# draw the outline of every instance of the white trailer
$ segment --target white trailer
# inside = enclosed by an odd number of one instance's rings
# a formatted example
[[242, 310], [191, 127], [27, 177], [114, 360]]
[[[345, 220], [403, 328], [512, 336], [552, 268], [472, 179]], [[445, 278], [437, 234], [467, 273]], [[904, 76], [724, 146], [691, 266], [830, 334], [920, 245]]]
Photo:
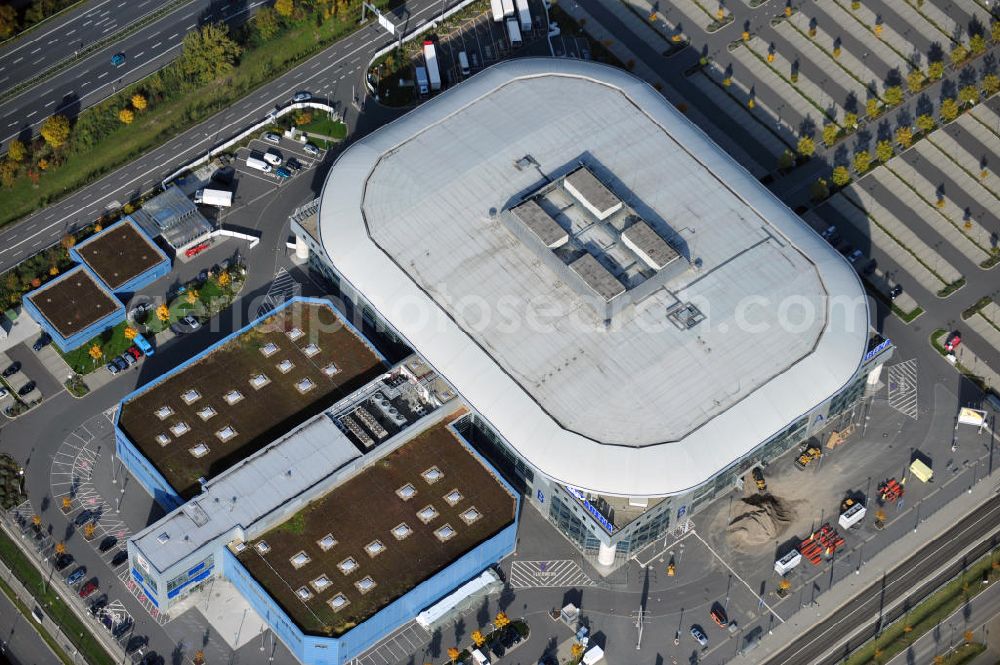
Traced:
[[210, 205], [220, 207], [232, 207], [232, 192], [217, 189], [205, 188], [196, 191], [194, 197], [194, 203], [199, 204]]
[[529, 7], [528, 0], [516, 0], [516, 6], [522, 32], [526, 32], [532, 30], [532, 21]]
[[861, 502], [856, 502], [840, 515], [838, 522], [841, 527], [846, 530], [859, 523], [865, 516], [867, 511], [865, 506]]
[[415, 68], [418, 91], [420, 95], [428, 95], [429, 85], [426, 67], [418, 66]]
[[514, 0], [501, 0], [503, 11], [504, 18], [513, 16], [515, 12]]
[[271, 165], [261, 159], [251, 156], [247, 156], [246, 165], [250, 168], [258, 170], [267, 173], [269, 173], [272, 169]]
[[440, 73], [436, 56], [436, 50], [434, 44], [430, 39], [423, 42], [423, 52], [426, 64], [431, 90], [436, 91], [441, 89], [441, 80]]
[[802, 558], [800, 552], [794, 548], [775, 562], [774, 569], [777, 574], [783, 576], [800, 564]]
[[521, 47], [522, 41], [521, 35], [517, 19], [509, 18], [506, 22], [508, 34], [512, 49]]
[[491, 0], [491, 8], [493, 20], [495, 22], [501, 22], [504, 18], [504, 10], [502, 0]]

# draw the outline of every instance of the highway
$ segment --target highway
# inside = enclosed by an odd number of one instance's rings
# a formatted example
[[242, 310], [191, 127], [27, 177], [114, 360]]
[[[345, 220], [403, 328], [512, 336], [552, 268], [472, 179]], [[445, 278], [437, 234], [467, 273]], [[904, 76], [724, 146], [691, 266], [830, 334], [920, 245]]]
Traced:
[[[928, 592], [959, 573], [965, 563], [970, 562], [988, 552], [997, 543], [1000, 530], [1000, 497], [994, 495], [989, 501], [884, 575], [882, 579], [859, 592], [853, 599], [816, 624], [799, 638], [763, 662], [776, 665], [834, 664], [841, 661], [846, 653], [862, 644], [876, 634], [880, 624], [887, 625], [901, 616], [905, 602], [878, 619], [882, 609], [907, 596], [917, 602]], [[964, 560], [944, 566], [973, 542], [974, 547]]]
[[[138, 80], [161, 68], [177, 56], [185, 34], [203, 23], [223, 21], [233, 24], [244, 21], [264, 0], [144, 0], [137, 2], [122, 0], [103, 0], [90, 3], [54, 24], [0, 49], [0, 145], [22, 134], [32, 133], [46, 117], [58, 113], [73, 117], [83, 109], [101, 101], [123, 86]], [[102, 40], [111, 42], [45, 79], [15, 91], [15, 87], [22, 84]], [[135, 22], [163, 9], [166, 5], [173, 10], [120, 40], [113, 37]], [[116, 68], [111, 63], [112, 56], [120, 52], [126, 55], [125, 64]]]

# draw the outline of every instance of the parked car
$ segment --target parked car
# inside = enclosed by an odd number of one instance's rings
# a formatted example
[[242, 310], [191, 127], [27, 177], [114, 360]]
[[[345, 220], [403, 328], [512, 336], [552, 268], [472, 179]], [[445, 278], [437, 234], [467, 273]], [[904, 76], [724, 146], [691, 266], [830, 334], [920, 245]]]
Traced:
[[725, 628], [728, 626], [729, 622], [725, 609], [717, 603], [711, 610], [710, 615], [713, 621], [721, 628]]
[[181, 319], [181, 322], [190, 328], [192, 332], [200, 329], [201, 325], [199, 321], [191, 315], [187, 315]]
[[143, 355], [140, 349], [136, 346], [132, 346], [127, 349], [126, 353], [130, 355], [138, 361]]
[[123, 66], [126, 62], [126, 57], [124, 53], [119, 52], [113, 55], [111, 59], [111, 64], [116, 68]]
[[707, 635], [703, 632], [699, 626], [695, 625], [690, 628], [690, 633], [695, 640], [703, 647], [707, 646], [708, 642]]
[[118, 357], [125, 360], [126, 364], [130, 366], [136, 364], [137, 360], [131, 353], [124, 352]]
[[295, 158], [293, 157], [286, 160], [285, 166], [289, 169], [293, 171], [297, 171], [301, 169], [303, 165]]
[[73, 563], [74, 559], [73, 555], [68, 553], [62, 553], [64, 554], [57, 555], [54, 561], [54, 566], [57, 571], [61, 571]]
[[108, 603], [108, 598], [107, 594], [102, 594], [94, 600], [91, 604], [89, 609], [91, 614], [95, 617]]
[[271, 143], [278, 144], [280, 143], [280, 136], [274, 133], [268, 132], [263, 135], [263, 140]]
[[889, 295], [891, 300], [895, 300], [898, 297], [903, 293], [903, 287], [899, 284], [895, 284], [890, 290]]
[[96, 516], [90, 509], [86, 509], [77, 515], [74, 521], [75, 526], [81, 527], [88, 522], [96, 518]]
[[112, 558], [111, 563], [111, 567], [115, 568], [121, 565], [127, 561], [128, 557], [127, 551], [121, 550]]
[[110, 550], [117, 544], [118, 540], [116, 536], [113, 535], [109, 535], [102, 539], [99, 545], [99, 552], [106, 552]]
[[51, 336], [47, 333], [43, 333], [35, 342], [32, 347], [35, 352], [39, 351], [50, 343], [51, 343]]
[[119, 638], [129, 631], [133, 624], [133, 622], [130, 618], [126, 618], [115, 626], [112, 631], [112, 635], [115, 639]]
[[119, 370], [122, 371], [128, 368], [129, 363], [119, 356], [111, 360]]
[[263, 154], [263, 159], [269, 164], [273, 166], [279, 166], [282, 164], [283, 160], [282, 156], [278, 153], [272, 149], [273, 150], [269, 150]]
[[291, 178], [291, 172], [287, 169], [283, 167], [279, 167], [275, 172], [276, 176], [282, 179]]
[[36, 383], [33, 381], [29, 381], [18, 390], [18, 395], [23, 397], [27, 395], [33, 391], [36, 387]]
[[21, 368], [21, 364], [18, 360], [9, 365], [2, 373], [3, 378], [7, 378], [17, 373]]
[[303, 144], [303, 150], [308, 154], [312, 156], [317, 156], [321, 153], [318, 147], [310, 143]]
[[860, 249], [854, 249], [847, 257], [848, 261], [853, 264], [854, 264], [865, 255], [863, 253]]
[[4, 398], [5, 397], [9, 394], [6, 388], [0, 388], [0, 399]]
[[96, 579], [92, 579], [85, 584], [80, 590], [78, 595], [82, 599], [86, 599], [97, 591], [99, 587]]
[[83, 579], [86, 574], [87, 570], [85, 566], [78, 566], [66, 579], [66, 584], [72, 586], [79, 582], [83, 580]]
[[944, 349], [948, 352], [951, 352], [961, 344], [961, 337], [959, 332], [955, 331], [949, 334], [944, 345]]
[[101, 623], [107, 630], [111, 631], [113, 628], [113, 621], [112, 617], [108, 614], [102, 612], [99, 619]]
[[137, 635], [133, 635], [127, 642], [125, 648], [125, 653], [129, 655], [137, 651], [143, 647], [148, 643], [148, 637]]
[[312, 94], [307, 91], [299, 91], [294, 94], [292, 100], [295, 103], [299, 103], [308, 101], [312, 99]]
[[831, 225], [821, 233], [821, 237], [828, 240], [837, 233], [837, 228], [835, 225]]
[[113, 375], [119, 374], [120, 370], [113, 362], [109, 362], [106, 366], [106, 369]]

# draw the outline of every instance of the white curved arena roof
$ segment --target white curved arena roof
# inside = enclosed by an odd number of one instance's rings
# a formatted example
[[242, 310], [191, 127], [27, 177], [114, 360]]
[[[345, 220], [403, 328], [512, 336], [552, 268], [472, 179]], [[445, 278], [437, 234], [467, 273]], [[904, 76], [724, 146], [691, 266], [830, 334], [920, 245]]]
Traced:
[[[654, 496], [678, 493], [701, 484], [840, 390], [858, 369], [868, 341], [868, 309], [859, 280], [846, 261], [649, 86], [622, 70], [573, 60], [528, 58], [493, 66], [352, 145], [340, 157], [328, 176], [321, 199], [319, 230], [326, 252], [346, 281], [359, 292], [538, 470], [557, 481], [604, 494]], [[627, 206], [617, 217], [590, 217], [558, 183], [583, 163]], [[554, 190], [544, 204], [572, 240], [557, 251], [524, 230], [510, 208], [540, 189]], [[639, 217], [682, 258], [654, 271], [640, 263], [620, 232]], [[584, 288], [575, 260], [589, 252], [626, 294], [606, 302]], [[671, 305], [692, 303], [705, 319], [686, 330], [666, 317]], [[632, 237], [650, 239], [649, 229], [634, 227]]]

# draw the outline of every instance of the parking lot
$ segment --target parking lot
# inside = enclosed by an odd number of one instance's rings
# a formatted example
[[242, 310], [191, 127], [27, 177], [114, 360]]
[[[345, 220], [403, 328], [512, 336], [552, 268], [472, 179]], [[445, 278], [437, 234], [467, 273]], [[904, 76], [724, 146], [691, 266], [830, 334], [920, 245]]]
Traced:
[[[22, 361], [13, 359], [6, 353], [0, 353], [0, 371], [3, 377], [2, 381], [4, 394], [0, 399], [0, 407], [7, 415], [7, 409], [13, 406], [16, 399], [28, 404], [42, 400], [43, 396], [37, 381], [26, 372], [27, 368]], [[45, 379], [49, 378], [46, 374]]]
[[[317, 162], [321, 160], [324, 153], [321, 149], [318, 155], [311, 155], [304, 149], [303, 144], [279, 135], [277, 143], [266, 141], [262, 138], [253, 138], [246, 147], [239, 147], [233, 167], [236, 175], [234, 186], [234, 208], [250, 204], [260, 197], [273, 191], [273, 186], [279, 185], [285, 180], [301, 176], [314, 167]], [[250, 156], [263, 161], [268, 153], [281, 159], [275, 164], [270, 164], [270, 172], [264, 172], [247, 165], [247, 160]], [[225, 214], [230, 214], [234, 211], [230, 207]], [[289, 174], [282, 178], [283, 173]]]

